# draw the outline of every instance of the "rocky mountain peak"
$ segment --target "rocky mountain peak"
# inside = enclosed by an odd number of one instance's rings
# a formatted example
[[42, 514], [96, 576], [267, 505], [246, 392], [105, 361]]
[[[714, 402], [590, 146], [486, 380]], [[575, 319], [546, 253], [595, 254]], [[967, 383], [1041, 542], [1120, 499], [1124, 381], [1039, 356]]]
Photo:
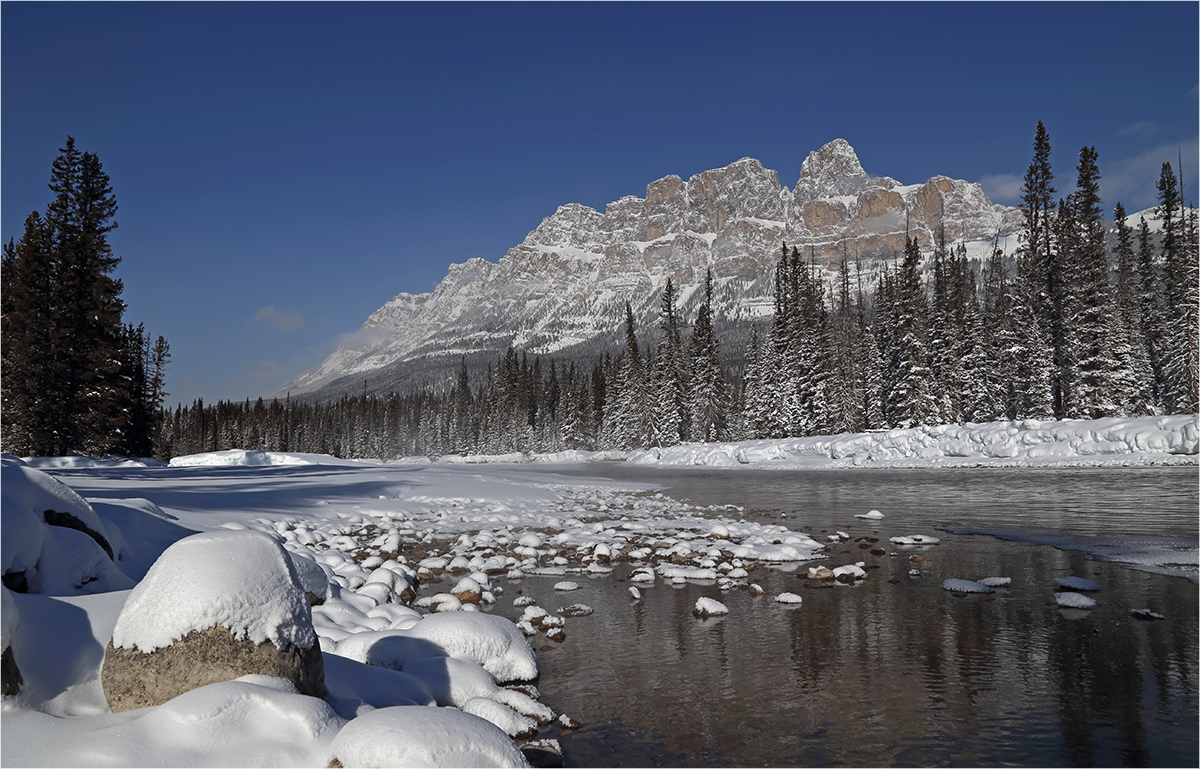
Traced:
[[802, 165], [801, 174], [796, 186], [796, 194], [798, 198], [810, 200], [854, 193], [867, 184], [868, 178], [854, 150], [846, 140], [838, 138], [809, 153]]
[[794, 192], [779, 185], [778, 174], [751, 157], [690, 176], [667, 175], [647, 185], [645, 198], [627, 195], [598, 210], [575, 202], [561, 205], [496, 263], [475, 259], [451, 266], [446, 277], [431, 294], [401, 294], [371, 315], [326, 361], [280, 388], [275, 394], [362, 392], [364, 384], [383, 394], [415, 382], [441, 385], [456, 375], [464, 356], [471, 371], [483, 371], [509, 345], [534, 354], [589, 363], [597, 352], [621, 348], [626, 301], [631, 304], [640, 339], [657, 340], [660, 297], [668, 277], [681, 292], [678, 306], [682, 317], [695, 312], [705, 274], [711, 268], [719, 302], [716, 323], [739, 334], [771, 314], [773, 303], [773, 274], [781, 242], [806, 250], [831, 282], [848, 253], [867, 282], [900, 251], [910, 233], [927, 248], [940, 228], [965, 243], [971, 258], [980, 259], [991, 253], [993, 237], [1015, 235], [1022, 219], [1017, 209], [991, 204], [979, 185], [937, 176], [924, 183], [904, 185], [885, 176], [868, 177], [849, 142], [837, 138], [807, 156]]

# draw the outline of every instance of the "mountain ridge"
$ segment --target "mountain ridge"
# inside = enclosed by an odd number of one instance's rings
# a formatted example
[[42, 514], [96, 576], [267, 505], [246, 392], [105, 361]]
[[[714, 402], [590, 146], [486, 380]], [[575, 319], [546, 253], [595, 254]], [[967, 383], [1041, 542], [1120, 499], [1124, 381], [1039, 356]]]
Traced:
[[928, 248], [939, 224], [944, 224], [949, 241], [964, 242], [975, 259], [990, 253], [993, 237], [1013, 237], [1020, 227], [1019, 209], [991, 203], [979, 184], [936, 175], [922, 184], [905, 185], [887, 176], [868, 176], [848, 142], [837, 138], [807, 155], [794, 188], [781, 185], [777, 173], [750, 156], [684, 179], [672, 174], [649, 183], [643, 199], [630, 194], [606, 205], [604, 212], [578, 203], [562, 204], [496, 263], [477, 258], [450, 265], [446, 276], [431, 293], [400, 293], [377, 310], [323, 362], [268, 394], [318, 397], [363, 389], [378, 393], [447, 378], [465, 355], [472, 369], [480, 369], [510, 345], [538, 354], [576, 360], [618, 343], [626, 299], [632, 305], [641, 340], [655, 339], [659, 298], [668, 276], [681, 291], [679, 306], [686, 318], [706, 269], [713, 269], [718, 326], [741, 328], [771, 313], [772, 271], [782, 242], [811, 252], [830, 278], [845, 255], [868, 277], [903, 248], [903, 237], [912, 234]]

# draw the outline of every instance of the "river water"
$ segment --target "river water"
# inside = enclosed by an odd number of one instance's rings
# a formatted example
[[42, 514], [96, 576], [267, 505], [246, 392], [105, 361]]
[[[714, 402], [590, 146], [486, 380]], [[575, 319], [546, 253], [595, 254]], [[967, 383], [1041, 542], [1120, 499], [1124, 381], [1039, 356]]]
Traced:
[[[901, 765], [1196, 766], [1198, 761], [1197, 473], [1195, 469], [846, 471], [662, 470], [605, 464], [552, 471], [658, 484], [665, 494], [697, 504], [742, 506], [733, 516], [785, 525], [823, 540], [834, 531], [879, 538], [888, 554], [875, 557], [852, 541], [830, 546], [829, 565], [867, 561], [871, 578], [859, 585], [814, 589], [795, 572], [764, 567], [750, 574], [766, 596], [694, 583], [675, 587], [663, 580], [632, 602], [626, 565], [568, 595], [553, 593], [554, 579], [532, 577], [509, 586], [549, 609], [572, 602], [594, 607], [594, 615], [568, 620], [566, 641], [543, 648], [540, 687], [545, 702], [581, 723], [579, 730], [545, 733], [559, 740], [568, 766], [895, 766]], [[1082, 576], [1103, 585], [1097, 610], [1060, 609], [1054, 601], [1054, 578]], [[1012, 585], [989, 595], [957, 595], [940, 589], [945, 578], [979, 579], [990, 576], [1012, 577]], [[731, 613], [702, 621], [690, 613], [700, 595], [721, 600]], [[913, 534], [937, 535], [941, 545], [918, 547], [889, 545], [888, 537]], [[771, 598], [786, 590], [804, 597], [799, 606], [779, 604]], [[1139, 621], [1129, 611], [1147, 607], [1167, 619]], [[873, 508], [886, 514], [882, 521], [855, 518]]]

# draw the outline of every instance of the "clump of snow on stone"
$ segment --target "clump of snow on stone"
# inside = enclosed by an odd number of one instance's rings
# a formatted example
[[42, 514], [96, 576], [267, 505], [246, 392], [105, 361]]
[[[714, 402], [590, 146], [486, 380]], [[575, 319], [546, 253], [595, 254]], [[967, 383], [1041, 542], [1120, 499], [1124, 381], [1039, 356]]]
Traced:
[[131, 593], [113, 629], [113, 645], [119, 648], [137, 648], [145, 653], [167, 646], [190, 632], [223, 625], [237, 637], [246, 637], [256, 644], [269, 640], [282, 649], [287, 644], [309, 649], [316, 642], [309, 609], [290, 557], [279, 543], [261, 532], [221, 530], [196, 534], [180, 540], [167, 549]]
[[994, 593], [993, 587], [974, 581], [956, 578], [950, 578], [943, 581], [942, 586], [943, 590], [954, 592], [973, 593]]
[[990, 577], [978, 580], [978, 583], [992, 588], [1009, 586], [1012, 582], [1012, 578], [1008, 577]]
[[1166, 617], [1147, 608], [1142, 609], [1130, 609], [1130, 615], [1136, 619], [1152, 621], [1153, 620], [1165, 620]]
[[630, 586], [628, 590], [631, 599], [636, 600], [640, 600], [642, 596], [641, 592], [638, 588], [634, 586]]
[[1064, 588], [1071, 591], [1077, 591], [1094, 592], [1102, 590], [1102, 586], [1090, 580], [1084, 578], [1073, 576], [1061, 578], [1055, 578], [1054, 582], [1056, 586]]
[[579, 585], [572, 581], [561, 581], [554, 585], [554, 590], [565, 592], [579, 589]]
[[1080, 593], [1068, 591], [1064, 591], [1056, 594], [1056, 603], [1061, 607], [1079, 609], [1092, 609], [1100, 605], [1093, 599]]
[[890, 543], [901, 545], [936, 545], [940, 543], [940, 539], [927, 535], [911, 535], [909, 536], [899, 536], [890, 538]]
[[693, 611], [696, 616], [703, 617], [725, 615], [729, 613], [729, 609], [723, 603], [707, 597], [699, 597], [696, 602]]
[[360, 715], [339, 731], [331, 745], [331, 753], [344, 766], [375, 767], [465, 767], [476, 766], [519, 767], [528, 765], [521, 752], [503, 730], [483, 718], [451, 708], [410, 707], [386, 707]]
[[876, 520], [883, 519], [885, 516], [878, 510], [872, 510], [864, 514], [858, 514], [854, 517], [863, 519]]
[[800, 604], [803, 600], [801, 596], [790, 592], [785, 592], [777, 595], [774, 601], [785, 604]]

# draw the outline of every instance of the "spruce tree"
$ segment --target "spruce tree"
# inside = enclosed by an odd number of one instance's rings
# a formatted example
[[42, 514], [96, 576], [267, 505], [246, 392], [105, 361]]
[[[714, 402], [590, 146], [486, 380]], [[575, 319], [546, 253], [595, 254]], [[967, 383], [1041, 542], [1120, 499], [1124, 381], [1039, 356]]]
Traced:
[[720, 364], [718, 346], [712, 323], [712, 276], [710, 268], [706, 273], [704, 300], [699, 309], [691, 340], [690, 354], [691, 372], [691, 389], [690, 393], [692, 436], [694, 440], [708, 442], [722, 437], [727, 413], [726, 409], [727, 387]]

